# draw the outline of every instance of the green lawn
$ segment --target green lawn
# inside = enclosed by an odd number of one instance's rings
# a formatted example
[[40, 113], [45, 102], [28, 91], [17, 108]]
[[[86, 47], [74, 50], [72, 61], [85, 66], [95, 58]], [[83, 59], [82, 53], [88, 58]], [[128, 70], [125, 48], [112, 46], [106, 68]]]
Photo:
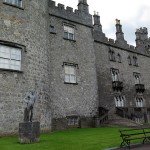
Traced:
[[0, 138], [0, 150], [103, 150], [106, 148], [119, 146], [121, 142], [121, 140], [118, 130], [120, 129], [118, 128], [89, 128], [85, 129], [77, 129], [62, 131], [45, 134], [42, 134], [40, 138], [42, 140], [38, 143], [34, 144], [20, 144], [19, 145], [18, 140], [17, 136], [16, 138], [10, 137], [12, 138]]

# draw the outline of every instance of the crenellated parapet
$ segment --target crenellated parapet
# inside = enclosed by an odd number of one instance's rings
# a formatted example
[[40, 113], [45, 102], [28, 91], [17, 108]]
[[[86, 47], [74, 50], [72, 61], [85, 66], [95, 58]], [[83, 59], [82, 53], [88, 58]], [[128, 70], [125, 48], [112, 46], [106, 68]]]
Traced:
[[59, 3], [56, 7], [56, 2], [51, 0], [49, 2], [49, 14], [53, 16], [56, 16], [63, 19], [69, 20], [73, 22], [74, 22], [88, 26], [92, 27], [92, 15], [90, 15], [88, 9], [88, 5], [86, 1], [82, 0], [80, 0], [78, 5], [78, 9], [74, 10], [73, 9], [73, 8], [67, 6], [66, 9], [64, 5]]
[[137, 49], [145, 50], [143, 49], [145, 49], [149, 51], [150, 49], [150, 38], [148, 38], [148, 31], [146, 27], [144, 27], [142, 28], [136, 29], [135, 36], [136, 34], [136, 45]]
[[94, 22], [94, 26], [93, 24], [94, 29], [93, 33], [94, 41], [97, 42], [106, 44], [110, 46], [123, 49], [131, 52], [136, 53], [150, 57], [150, 38], [148, 38], [148, 33], [147, 28], [143, 27], [144, 28], [137, 29], [136, 33], [136, 47], [132, 46], [134, 45], [129, 45], [125, 39], [124, 38], [124, 34], [122, 30], [122, 25], [120, 24], [120, 20], [116, 19], [116, 40], [112, 39], [108, 39], [105, 35], [102, 30], [102, 26], [100, 22], [100, 16], [98, 14], [94, 14], [93, 18]]

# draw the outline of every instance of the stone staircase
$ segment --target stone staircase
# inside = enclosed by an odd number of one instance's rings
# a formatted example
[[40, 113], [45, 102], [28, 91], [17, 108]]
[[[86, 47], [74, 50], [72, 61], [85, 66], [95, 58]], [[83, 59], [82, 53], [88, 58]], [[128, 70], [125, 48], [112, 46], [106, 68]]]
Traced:
[[[134, 121], [133, 120], [121, 117], [120, 116], [116, 114], [116, 111], [114, 107], [113, 109], [109, 110], [109, 111], [108, 113], [103, 116], [105, 117], [101, 116], [99, 119], [99, 126], [104, 126], [115, 127], [119, 127], [117, 126], [122, 127], [138, 127], [143, 125], [138, 123], [137, 123]], [[107, 119], [104, 119], [105, 118]], [[98, 124], [97, 125], [98, 127]]]

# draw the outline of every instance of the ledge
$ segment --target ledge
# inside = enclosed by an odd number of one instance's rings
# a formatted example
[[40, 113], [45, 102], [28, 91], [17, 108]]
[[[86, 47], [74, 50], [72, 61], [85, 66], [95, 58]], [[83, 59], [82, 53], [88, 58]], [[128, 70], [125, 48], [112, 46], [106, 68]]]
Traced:
[[2, 3], [5, 4], [19, 9], [24, 10], [24, 8], [10, 3], [4, 2]]
[[0, 71], [4, 71], [11, 72], [23, 73], [24, 72], [20, 70], [16, 70], [10, 69], [0, 68]]
[[50, 34], [56, 34], [56, 32], [54, 32], [50, 31]]
[[101, 43], [105, 45], [117, 48], [123, 50], [137, 54], [148, 57], [150, 57], [150, 53], [148, 53], [142, 52], [138, 50], [130, 48], [131, 47], [127, 48], [119, 47], [119, 46], [114, 43], [115, 44], [113, 44], [108, 41], [103, 41], [95, 39], [94, 38], [94, 42], [97, 43]]
[[64, 82], [64, 84], [67, 84], [78, 85], [78, 83], [74, 83]]
[[76, 40], [74, 40], [63, 37], [64, 40], [73, 41], [71, 42], [76, 42]]

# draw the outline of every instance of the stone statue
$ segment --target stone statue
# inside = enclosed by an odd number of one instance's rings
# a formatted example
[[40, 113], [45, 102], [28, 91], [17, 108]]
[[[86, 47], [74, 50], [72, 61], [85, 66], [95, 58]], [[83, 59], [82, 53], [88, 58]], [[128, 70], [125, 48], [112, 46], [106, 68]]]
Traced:
[[24, 101], [25, 103], [26, 101], [27, 107], [25, 108], [24, 115], [24, 121], [27, 122], [32, 122], [33, 114], [34, 104], [36, 100], [36, 95], [34, 91], [31, 91], [25, 96]]

